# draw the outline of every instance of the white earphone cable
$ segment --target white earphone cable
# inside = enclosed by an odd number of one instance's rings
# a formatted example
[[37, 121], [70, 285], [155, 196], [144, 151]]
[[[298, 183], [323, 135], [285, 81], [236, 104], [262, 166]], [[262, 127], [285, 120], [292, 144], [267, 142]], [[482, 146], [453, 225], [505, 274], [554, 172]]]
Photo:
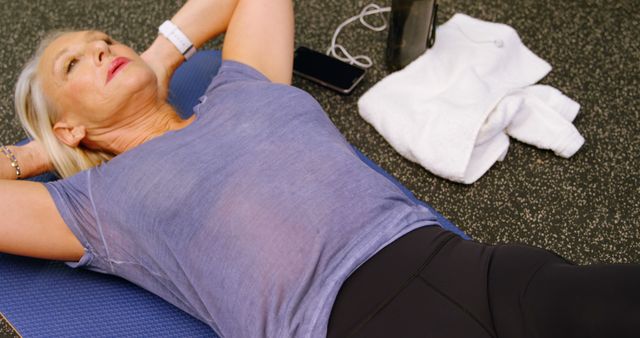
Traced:
[[[383, 21], [382, 26], [374, 26], [366, 22], [364, 18], [369, 15], [379, 14], [390, 11], [391, 7], [386, 7], [382, 8], [375, 4], [369, 4], [363, 8], [359, 15], [354, 16], [346, 20], [338, 26], [333, 35], [330, 48], [327, 50], [327, 54], [345, 62], [365, 68], [372, 67], [373, 63], [369, 57], [364, 55], [353, 56], [341, 45], [335, 43], [342, 28], [352, 22], [359, 19], [364, 26], [374, 31], [381, 31], [387, 28], [387, 23], [386, 19], [383, 15], [379, 15]], [[343, 56], [338, 55], [337, 50], [339, 50]]]

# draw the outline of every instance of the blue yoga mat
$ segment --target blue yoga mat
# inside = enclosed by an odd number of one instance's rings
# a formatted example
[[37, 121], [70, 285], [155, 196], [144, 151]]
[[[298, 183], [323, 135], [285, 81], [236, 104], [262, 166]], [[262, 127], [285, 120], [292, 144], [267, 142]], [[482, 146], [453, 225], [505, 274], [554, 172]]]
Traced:
[[[120, 278], [79, 269], [72, 269], [61, 263], [0, 254], [0, 310], [24, 337], [218, 337], [209, 327], [154, 295]], [[192, 115], [192, 107], [198, 103], [198, 99], [217, 72], [221, 62], [221, 53], [217, 51], [200, 51], [177, 70], [171, 82], [169, 99], [184, 118]], [[364, 162], [397, 185], [409, 197], [433, 211], [443, 227], [456, 233], [464, 238], [468, 238], [462, 231], [427, 204], [416, 199], [410, 191], [354, 147], [356, 152]], [[53, 180], [55, 176], [48, 174], [34, 179], [40, 181]]]

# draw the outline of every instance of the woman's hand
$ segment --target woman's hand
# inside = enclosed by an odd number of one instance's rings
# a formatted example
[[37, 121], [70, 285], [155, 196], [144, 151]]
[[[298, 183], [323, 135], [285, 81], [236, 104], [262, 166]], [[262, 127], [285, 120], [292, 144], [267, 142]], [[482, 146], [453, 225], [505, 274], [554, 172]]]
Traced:
[[141, 54], [141, 58], [147, 63], [154, 72], [156, 74], [158, 87], [158, 91], [160, 98], [166, 100], [168, 95], [169, 83], [174, 72], [184, 60], [183, 56], [179, 52], [172, 43], [165, 39], [160, 37], [158, 37], [148, 49]]
[[[21, 178], [26, 178], [39, 175], [54, 169], [51, 161], [43, 146], [38, 141], [32, 141], [23, 146], [7, 146], [15, 156], [21, 171]], [[0, 179], [16, 179], [16, 170], [11, 166], [11, 162], [6, 156], [2, 155], [0, 158]]]

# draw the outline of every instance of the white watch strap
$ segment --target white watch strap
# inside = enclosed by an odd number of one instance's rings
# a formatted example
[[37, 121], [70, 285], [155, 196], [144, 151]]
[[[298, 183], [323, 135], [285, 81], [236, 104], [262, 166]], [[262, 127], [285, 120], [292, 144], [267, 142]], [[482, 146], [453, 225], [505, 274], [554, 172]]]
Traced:
[[166, 20], [163, 24], [159, 26], [159, 33], [161, 34], [174, 44], [174, 45], [183, 56], [188, 59], [196, 52], [196, 48], [186, 35], [174, 24], [170, 20]]

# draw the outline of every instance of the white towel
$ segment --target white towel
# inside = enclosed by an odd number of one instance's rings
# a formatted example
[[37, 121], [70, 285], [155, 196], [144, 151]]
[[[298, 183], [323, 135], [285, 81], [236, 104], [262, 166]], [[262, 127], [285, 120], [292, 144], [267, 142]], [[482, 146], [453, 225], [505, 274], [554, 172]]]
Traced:
[[524, 46], [514, 29], [506, 25], [482, 21], [462, 14], [456, 14], [446, 23], [438, 27], [436, 42], [434, 46], [402, 70], [391, 74], [374, 85], [358, 101], [359, 112], [401, 155], [420, 164], [432, 173], [454, 181], [470, 184], [480, 178], [495, 162], [504, 158], [508, 149], [510, 136], [545, 149], [550, 149], [563, 157], [571, 157], [585, 142], [571, 122], [578, 112], [580, 105], [550, 86], [531, 86], [542, 78], [551, 70], [551, 66]]

